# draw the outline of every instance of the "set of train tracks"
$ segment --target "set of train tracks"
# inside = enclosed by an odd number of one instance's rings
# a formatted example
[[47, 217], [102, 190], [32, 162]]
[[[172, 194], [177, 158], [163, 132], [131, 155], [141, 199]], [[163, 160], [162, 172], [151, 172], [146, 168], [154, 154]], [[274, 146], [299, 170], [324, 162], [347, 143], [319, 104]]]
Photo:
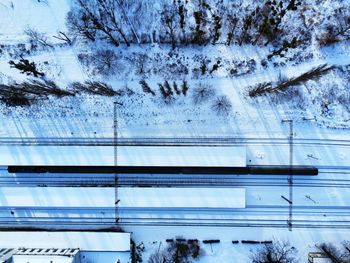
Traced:
[[[244, 209], [195, 209], [191, 210], [171, 208], [126, 208], [118, 207], [118, 226], [199, 226], [222, 227], [275, 227], [287, 228], [286, 219], [288, 215], [288, 204], [284, 206], [248, 206]], [[70, 209], [59, 207], [49, 209], [43, 208], [0, 207], [0, 228], [23, 227], [52, 229], [53, 228], [88, 228], [101, 229], [116, 226], [115, 219], [115, 208], [94, 208], [88, 211], [84, 208], [74, 208]], [[118, 174], [118, 187], [189, 187], [218, 186], [222, 187], [277, 186], [288, 187], [287, 176], [260, 175], [207, 175], [130, 175]], [[96, 175], [64, 174], [18, 174], [14, 176], [1, 171], [0, 186], [51, 187], [116, 187], [115, 175]], [[159, 145], [183, 146], [250, 145], [289, 145], [288, 138], [212, 138], [118, 138], [117, 146], [155, 146]], [[293, 206], [293, 228], [350, 228], [350, 209], [341, 207], [327, 207], [315, 206], [301, 207]], [[115, 138], [0, 138], [0, 145], [61, 146], [116, 146]], [[350, 179], [342, 175], [350, 175], [346, 167], [337, 170], [330, 167], [319, 168], [320, 177], [295, 176], [293, 180], [293, 187], [325, 187], [346, 188], [350, 187]], [[350, 140], [314, 139], [299, 139], [293, 138], [293, 145], [314, 146], [337, 146], [346, 147], [350, 146]], [[327, 173], [341, 176], [335, 177], [322, 176]]]
[[[285, 176], [277, 175], [182, 175], [162, 175], [142, 174], [138, 175], [130, 174], [118, 174], [118, 187], [207, 187], [214, 186], [227, 187], [264, 186], [268, 187], [289, 186]], [[112, 174], [87, 174], [83, 175], [79, 174], [58, 174], [42, 173], [38, 174], [28, 173], [8, 174], [4, 170], [0, 176], [0, 186], [7, 187], [115, 187], [115, 176]], [[345, 188], [350, 187], [350, 170], [341, 170], [337, 169], [333, 172], [330, 168], [325, 172], [321, 169], [318, 176], [294, 176], [294, 187], [332, 187]], [[326, 177], [328, 173], [331, 177]]]
[[[191, 208], [119, 208], [120, 217], [118, 226], [199, 226], [232, 227], [286, 227], [285, 218], [288, 213], [287, 207], [283, 206], [249, 206], [244, 209], [197, 209]], [[113, 208], [81, 208], [73, 207], [69, 208], [19, 207], [2, 207], [0, 210], [0, 228], [9, 227], [19, 227], [46, 228], [58, 227], [97, 228], [104, 228], [113, 227], [114, 223]], [[345, 208], [323, 207], [316, 207], [306, 206], [300, 207], [296, 206], [294, 212], [293, 228], [348, 228], [350, 224], [349, 218], [350, 214], [349, 210]], [[32, 214], [32, 217], [27, 217], [28, 213]], [[50, 216], [44, 216], [44, 214], [50, 214]]]
[[[167, 146], [165, 145], [174, 146], [195, 146], [206, 145], [210, 146], [221, 145], [245, 145], [249, 144], [256, 145], [288, 145], [288, 138], [270, 138], [248, 137], [181, 137], [171, 138], [167, 137], [123, 138], [117, 138], [109, 137], [102, 138], [100, 137], [67, 137], [63, 138], [59, 137], [34, 138], [28, 137], [24, 138], [16, 137], [0, 137], [0, 145], [7, 145], [48, 146], [117, 146], [115, 145], [124, 146]], [[328, 139], [293, 138], [293, 145], [325, 146], [350, 146], [350, 140]]]

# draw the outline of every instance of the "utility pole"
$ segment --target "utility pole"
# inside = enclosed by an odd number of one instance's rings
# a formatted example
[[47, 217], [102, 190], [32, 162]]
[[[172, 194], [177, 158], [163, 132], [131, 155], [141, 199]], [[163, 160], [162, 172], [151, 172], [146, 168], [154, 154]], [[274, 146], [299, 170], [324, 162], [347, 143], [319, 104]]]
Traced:
[[119, 217], [118, 204], [120, 200], [119, 199], [118, 194], [119, 180], [117, 167], [118, 167], [117, 153], [118, 141], [118, 105], [120, 105], [116, 102], [114, 102], [114, 115], [113, 113], [114, 121], [114, 144], [113, 142], [114, 148], [114, 167], [115, 171], [114, 175], [115, 193], [115, 199], [114, 203], [115, 207], [115, 224], [118, 224], [120, 218]]
[[289, 231], [292, 231], [293, 211], [293, 136], [294, 138], [293, 129], [293, 120], [282, 120], [283, 123], [288, 123], [289, 125], [289, 134], [288, 138], [289, 144], [289, 173], [288, 177], [289, 191], [289, 197], [288, 199], [283, 196], [280, 196], [289, 203], [289, 217], [287, 221]]

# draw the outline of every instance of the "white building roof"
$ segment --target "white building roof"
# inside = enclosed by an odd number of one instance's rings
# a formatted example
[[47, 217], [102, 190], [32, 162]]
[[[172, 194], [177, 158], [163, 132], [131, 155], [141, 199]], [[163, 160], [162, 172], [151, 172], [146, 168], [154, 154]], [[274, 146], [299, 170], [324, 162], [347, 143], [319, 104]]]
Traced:
[[6, 247], [9, 243], [13, 247], [30, 247], [45, 248], [49, 249], [53, 248], [57, 249], [78, 248], [82, 251], [130, 251], [130, 233], [110, 232], [95, 232], [73, 231], [48, 232], [40, 231], [19, 231], [17, 232], [0, 232], [0, 247]]
[[[239, 146], [118, 146], [116, 152], [114, 146], [31, 146], [10, 145], [6, 146], [0, 146], [0, 165], [6, 166], [11, 165], [56, 165], [67, 166], [71, 165], [90, 166], [113, 166], [116, 164], [119, 166], [186, 166], [191, 167], [195, 166], [234, 167], [242, 167], [246, 166], [246, 148]], [[116, 159], [115, 152], [117, 153]]]
[[118, 204], [119, 207], [172, 207], [181, 208], [179, 207], [188, 208], [245, 208], [245, 188], [160, 188], [156, 187], [148, 188], [123, 188], [118, 188], [118, 197], [120, 201]]
[[[214, 208], [216, 207], [239, 208], [245, 207], [245, 188], [183, 188], [162, 188], [154, 187], [150, 188], [126, 187], [122, 187], [118, 189], [119, 207], [191, 207]], [[0, 205], [3, 206], [16, 207], [16, 206], [32, 208], [33, 207], [47, 207], [59, 209], [61, 207], [94, 207], [115, 207], [115, 189], [110, 187], [88, 187], [80, 188], [58, 187], [20, 187], [16, 188], [4, 187], [0, 189], [4, 197], [0, 199]]]
[[52, 262], [59, 263], [78, 263], [79, 257], [79, 249], [63, 249], [49, 248], [45, 249], [41, 248], [21, 248], [12, 256], [12, 263], [54, 263]]

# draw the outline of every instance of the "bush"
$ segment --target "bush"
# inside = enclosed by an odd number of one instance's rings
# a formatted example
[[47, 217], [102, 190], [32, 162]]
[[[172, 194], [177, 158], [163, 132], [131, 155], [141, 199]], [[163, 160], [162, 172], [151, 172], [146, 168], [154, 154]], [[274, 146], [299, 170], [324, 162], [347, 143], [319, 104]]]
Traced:
[[105, 83], [96, 81], [87, 81], [83, 83], [79, 82], [74, 82], [70, 84], [70, 88], [76, 92], [81, 93], [85, 93], [93, 95], [109, 96], [110, 97], [117, 95], [119, 95], [120, 94], [116, 91], [109, 85]]
[[98, 50], [93, 56], [93, 67], [96, 73], [104, 76], [108, 76], [115, 73], [120, 66], [118, 62], [118, 58], [115, 53], [111, 50], [107, 49], [108, 50]]
[[163, 84], [159, 83], [158, 84], [161, 94], [165, 102], [168, 104], [172, 102], [174, 98], [173, 96], [174, 92], [173, 92], [171, 87], [168, 81], [165, 81]]
[[207, 101], [215, 95], [215, 90], [210, 85], [201, 83], [200, 82], [199, 87], [195, 88], [193, 91], [192, 98], [195, 105], [203, 103]]
[[17, 63], [12, 60], [9, 61], [10, 67], [18, 69], [22, 74], [31, 75], [31, 74], [35, 77], [43, 77], [45, 74], [43, 72], [39, 72], [37, 68], [35, 63], [21, 57], [20, 61]]
[[11, 106], [28, 106], [33, 101], [41, 99], [47, 99], [51, 95], [59, 97], [70, 96], [74, 96], [74, 93], [66, 90], [60, 89], [55, 83], [51, 81], [34, 80], [30, 80], [21, 83], [17, 83], [9, 85], [3, 85], [5, 84], [0, 85], [0, 99], [8, 105]]
[[141, 85], [142, 89], [145, 93], [149, 93], [153, 95], [154, 96], [156, 95], [154, 91], [153, 91], [145, 80], [140, 80], [139, 83]]
[[225, 96], [218, 96], [214, 101], [213, 106], [212, 104], [212, 109], [219, 115], [229, 115], [230, 111], [231, 113], [232, 105], [229, 99]]
[[190, 262], [189, 259], [192, 258], [198, 258], [201, 252], [200, 246], [199, 245], [198, 240], [188, 240], [181, 238], [176, 238], [173, 242], [169, 242], [166, 248], [162, 251], [158, 251], [150, 256], [148, 263], [185, 263]]
[[29, 106], [30, 104], [30, 99], [23, 94], [15, 94], [8, 97], [2, 97], [1, 100], [2, 101], [8, 106], [13, 106], [11, 107], [20, 106]]
[[182, 87], [181, 85], [181, 90], [183, 95], [186, 96], [187, 92], [189, 88], [188, 84], [186, 80], [183, 80]]

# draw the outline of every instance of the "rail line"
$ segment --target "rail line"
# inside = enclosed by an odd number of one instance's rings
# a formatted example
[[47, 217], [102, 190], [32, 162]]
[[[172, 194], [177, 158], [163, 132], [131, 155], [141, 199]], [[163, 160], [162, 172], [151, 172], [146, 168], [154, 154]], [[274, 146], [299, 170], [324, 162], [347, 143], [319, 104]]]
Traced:
[[[288, 138], [269, 138], [247, 137], [199, 137], [195, 138], [191, 137], [177, 137], [172, 138], [166, 137], [122, 138], [118, 138], [117, 143], [113, 137], [108, 138], [94, 137], [67, 137], [63, 138], [59, 137], [47, 137], [43, 138], [29, 137], [24, 138], [16, 137], [2, 137], [0, 140], [0, 145], [43, 145], [66, 146], [113, 146], [118, 145], [123, 146], [140, 145], [149, 146], [166, 145], [179, 146], [206, 145], [210, 146], [217, 145], [244, 145], [248, 144], [271, 145], [288, 145]], [[325, 146], [329, 145], [334, 146], [350, 146], [350, 140], [327, 139], [321, 138], [316, 139], [306, 138], [293, 138], [293, 145], [306, 145]]]
[[[215, 175], [208, 176], [202, 175], [195, 176], [173, 175], [142, 175], [132, 176], [119, 174], [118, 183], [118, 187], [160, 187], [164, 186], [171, 187], [187, 187], [216, 186], [224, 186], [228, 187], [237, 186], [289, 186], [285, 176], [249, 176], [229, 175], [225, 176]], [[12, 176], [4, 175], [0, 176], [0, 186], [33, 187], [115, 187], [115, 180], [113, 175], [104, 176], [100, 175], [73, 176], [69, 175], [41, 174], [38, 175], [26, 174]], [[325, 178], [300, 176], [295, 178], [294, 187], [339, 187], [343, 188], [350, 187], [350, 179], [332, 178]]]
[[[243, 209], [204, 209], [182, 208], [171, 209], [167, 208], [119, 208], [120, 218], [118, 226], [134, 225], [153, 226], [205, 226], [228, 227], [287, 227], [284, 217], [288, 214], [287, 206], [254, 206]], [[46, 227], [50, 228], [70, 227], [74, 226], [80, 228], [101, 228], [112, 227], [114, 224], [114, 208], [56, 208], [47, 208], [41, 207], [37, 208], [19, 207], [2, 207], [0, 210], [0, 227], [36, 227], [41, 228]], [[293, 227], [304, 228], [348, 228], [350, 225], [350, 211], [345, 207], [326, 207], [296, 206], [293, 222]], [[52, 212], [52, 217], [41, 215], [45, 212]], [[268, 218], [272, 214], [277, 214], [276, 218]], [[14, 214], [10, 215], [9, 211], [14, 211]], [[28, 217], [28, 213], [35, 216]], [[199, 219], [198, 214], [202, 216]], [[37, 217], [34, 213], [38, 213]], [[104, 216], [101, 215], [103, 211]]]

